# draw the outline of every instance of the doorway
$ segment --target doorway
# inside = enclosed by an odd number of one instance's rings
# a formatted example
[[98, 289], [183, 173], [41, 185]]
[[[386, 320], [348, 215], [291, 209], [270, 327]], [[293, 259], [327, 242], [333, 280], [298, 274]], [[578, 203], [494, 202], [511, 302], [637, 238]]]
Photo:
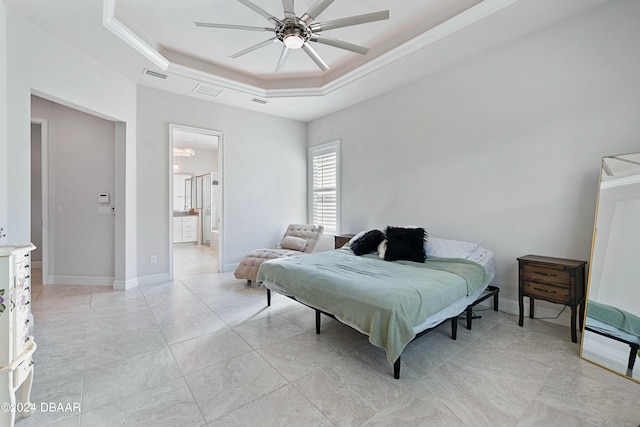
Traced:
[[48, 270], [47, 246], [48, 240], [48, 217], [47, 213], [48, 201], [47, 181], [48, 173], [48, 123], [46, 119], [32, 117], [31, 122], [30, 147], [31, 153], [31, 241], [36, 247], [31, 256], [31, 265], [35, 274], [40, 277], [39, 285], [47, 284]]
[[[31, 239], [39, 249], [33, 252], [34, 267], [41, 266], [42, 281], [44, 285], [66, 284], [70, 285], [115, 286], [116, 255], [116, 234], [114, 200], [120, 194], [116, 192], [116, 160], [117, 123], [88, 111], [61, 104], [32, 93], [31, 98], [31, 212]], [[106, 196], [106, 201], [100, 199], [101, 194]]]
[[173, 280], [175, 274], [189, 273], [221, 272], [222, 201], [222, 132], [218, 131], [175, 124], [170, 124], [170, 182], [170, 234], [172, 238], [170, 244], [170, 276]]

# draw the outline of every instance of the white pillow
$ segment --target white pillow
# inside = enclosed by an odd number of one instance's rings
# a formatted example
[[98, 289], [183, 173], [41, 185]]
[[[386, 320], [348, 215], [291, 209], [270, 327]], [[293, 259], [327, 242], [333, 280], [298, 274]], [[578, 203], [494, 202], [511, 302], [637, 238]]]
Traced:
[[286, 249], [294, 250], [302, 252], [306, 247], [308, 241], [300, 237], [290, 236], [285, 236], [282, 240], [280, 244], [281, 248]]
[[379, 244], [377, 249], [379, 257], [383, 259], [384, 259], [387, 248], [387, 240], [385, 239]]
[[356, 240], [363, 236], [368, 230], [365, 230], [361, 231], [356, 234], [350, 239], [348, 243], [349, 245], [353, 243]]
[[480, 246], [476, 243], [430, 237], [427, 242], [425, 249], [428, 258], [467, 258], [472, 255]]

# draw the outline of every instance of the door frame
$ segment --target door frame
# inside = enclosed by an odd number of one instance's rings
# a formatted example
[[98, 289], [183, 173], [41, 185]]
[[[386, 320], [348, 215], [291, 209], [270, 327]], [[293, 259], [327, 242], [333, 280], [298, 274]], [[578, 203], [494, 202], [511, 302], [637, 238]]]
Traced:
[[49, 277], [49, 238], [48, 234], [49, 224], [49, 217], [48, 170], [49, 166], [48, 159], [48, 119], [36, 117], [31, 117], [30, 123], [40, 125], [41, 153], [41, 171], [42, 217], [42, 247], [40, 248], [42, 252], [42, 284], [46, 285], [50, 284]]
[[218, 172], [220, 177], [219, 188], [219, 199], [220, 211], [218, 231], [219, 235], [218, 248], [218, 272], [223, 272], [223, 267], [222, 263], [223, 257], [224, 227], [224, 147], [224, 136], [222, 131], [183, 125], [175, 123], [169, 123], [169, 153], [168, 157], [169, 161], [168, 167], [169, 179], [169, 196], [168, 201], [169, 223], [169, 279], [174, 280], [173, 232], [173, 161], [174, 131], [177, 130], [214, 136], [218, 137]]

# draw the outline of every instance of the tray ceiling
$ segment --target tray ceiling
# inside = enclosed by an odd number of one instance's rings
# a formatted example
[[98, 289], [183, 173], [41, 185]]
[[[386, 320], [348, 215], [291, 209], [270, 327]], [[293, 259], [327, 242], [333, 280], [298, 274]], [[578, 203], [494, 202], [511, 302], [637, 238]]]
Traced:
[[[331, 68], [323, 72], [303, 51], [293, 51], [281, 72], [274, 72], [282, 48], [279, 42], [234, 59], [230, 55], [272, 37], [274, 33], [197, 27], [196, 22], [272, 27], [271, 22], [236, 0], [27, 0], [2, 0], [9, 11], [139, 84], [202, 99], [304, 121], [309, 121], [440, 71], [455, 64], [610, 0], [423, 0], [335, 0], [314, 22], [321, 22], [389, 9], [390, 19], [326, 31], [325, 35], [369, 48], [369, 52], [365, 55], [315, 43], [313, 47]], [[256, 5], [277, 17], [284, 17], [282, 0], [252, 0]], [[297, 17], [308, 10], [317, 0], [296, 0], [294, 4]]]
[[[302, 50], [292, 50], [282, 72], [275, 73], [275, 68], [282, 49], [282, 43], [276, 42], [235, 59], [229, 56], [235, 53], [273, 37], [273, 33], [242, 30], [197, 27], [193, 22], [205, 22], [262, 27], [274, 27], [272, 23], [238, 1], [230, 0], [164, 2], [155, 0], [138, 0], [134, 1], [118, 1], [115, 5], [115, 17], [161, 53], [180, 63], [180, 56], [191, 58], [242, 75], [236, 77], [241, 80], [256, 79], [264, 81], [263, 85], [273, 87], [275, 82], [285, 82], [290, 87], [292, 79], [315, 79], [321, 77], [323, 81], [357, 67], [383, 54], [481, 2], [481, 0], [444, 0], [410, 1], [371, 0], [365, 1], [336, 0], [313, 22], [320, 22], [385, 10], [390, 10], [390, 19], [326, 31], [325, 35], [367, 47], [371, 50], [364, 55], [325, 45], [313, 44], [314, 48], [331, 68], [323, 73]], [[255, 4], [279, 18], [284, 18], [282, 0], [252, 0]], [[302, 16], [317, 0], [298, 0], [294, 3], [297, 16]]]

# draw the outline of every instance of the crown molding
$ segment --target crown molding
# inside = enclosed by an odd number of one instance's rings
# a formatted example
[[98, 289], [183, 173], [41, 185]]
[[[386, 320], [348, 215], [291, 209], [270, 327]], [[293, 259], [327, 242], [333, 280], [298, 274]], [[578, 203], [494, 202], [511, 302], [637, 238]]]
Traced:
[[116, 0], [104, 0], [103, 7], [103, 25], [109, 30], [128, 44], [161, 69], [161, 70], [166, 71], [170, 64], [170, 61], [160, 54], [157, 49], [152, 47], [136, 34], [118, 20], [115, 16]]
[[[115, 10], [116, 0], [104, 0], [104, 6], [103, 25], [108, 29], [143, 55], [164, 71], [200, 82], [206, 83], [264, 98], [309, 97], [325, 96], [380, 70], [393, 63], [509, 6], [521, 0], [485, 0], [397, 47], [375, 58], [361, 66], [321, 85], [291, 88], [283, 87], [267, 88], [278, 83], [271, 80], [261, 80], [261, 85], [243, 83], [233, 79], [223, 77], [191, 67], [172, 62], [127, 27], [115, 17]], [[297, 80], [289, 79], [286, 86], [290, 86]]]

